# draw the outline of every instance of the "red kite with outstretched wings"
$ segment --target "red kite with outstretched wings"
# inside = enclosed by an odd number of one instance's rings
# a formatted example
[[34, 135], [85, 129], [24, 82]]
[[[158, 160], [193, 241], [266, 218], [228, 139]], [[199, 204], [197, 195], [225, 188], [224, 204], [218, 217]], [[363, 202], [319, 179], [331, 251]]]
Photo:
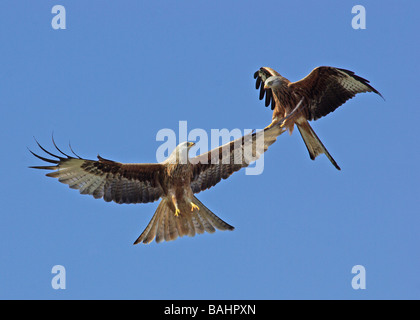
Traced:
[[265, 99], [265, 106], [270, 106], [273, 111], [272, 120], [274, 124], [291, 113], [295, 106], [301, 103], [301, 107], [285, 124], [291, 134], [295, 123], [304, 141], [309, 153], [311, 159], [313, 160], [320, 154], [325, 153], [328, 158], [335, 167], [340, 171], [340, 168], [320, 140], [307, 121], [316, 120], [332, 112], [347, 101], [359, 93], [368, 92], [374, 92], [382, 97], [380, 93], [368, 83], [369, 81], [348, 70], [325, 66], [315, 68], [308, 76], [297, 82], [291, 82], [272, 69], [267, 67], [260, 68], [254, 75], [256, 82], [256, 89], [260, 89], [259, 100]]
[[33, 155], [42, 160], [52, 164], [47, 166], [34, 166], [30, 168], [53, 170], [45, 175], [55, 178], [74, 189], [78, 189], [81, 194], [88, 194], [97, 199], [102, 198], [108, 202], [112, 201], [121, 204], [154, 202], [162, 197], [161, 202], [147, 227], [134, 243], [150, 243], [155, 238], [157, 242], [174, 240], [185, 235], [192, 236], [206, 232], [213, 233], [215, 229], [224, 230], [233, 230], [234, 228], [215, 215], [193, 195], [210, 188], [260, 157], [285, 129], [279, 124], [258, 132], [249, 134], [191, 159], [188, 156], [188, 151], [195, 143], [187, 142], [180, 143], [167, 159], [160, 163], [142, 163], [126, 164], [108, 160], [98, 156], [98, 160], [87, 160], [76, 155], [70, 156], [58, 149], [53, 140], [54, 145], [61, 155], [56, 155], [46, 150], [37, 142], [39, 147], [53, 158], [45, 158], [30, 151]]

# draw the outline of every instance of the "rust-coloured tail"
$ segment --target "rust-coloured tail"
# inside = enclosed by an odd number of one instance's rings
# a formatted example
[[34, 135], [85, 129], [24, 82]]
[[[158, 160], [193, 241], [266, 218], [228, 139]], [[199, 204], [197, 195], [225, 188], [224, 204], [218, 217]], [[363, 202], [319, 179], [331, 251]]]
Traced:
[[296, 123], [299, 131], [304, 141], [308, 151], [311, 159], [314, 160], [320, 154], [324, 153], [333, 165], [339, 170], [341, 169], [336, 162], [329, 153], [307, 121], [301, 123]]
[[199, 210], [195, 209], [191, 212], [191, 205], [187, 203], [178, 203], [180, 211], [179, 216], [175, 216], [175, 212], [173, 204], [168, 198], [163, 198], [147, 227], [134, 243], [135, 244], [142, 242], [146, 244], [152, 242], [155, 237], [157, 243], [164, 241], [170, 241], [182, 236], [187, 235], [193, 237], [196, 233], [201, 234], [205, 232], [213, 233], [215, 232], [215, 228], [221, 230], [232, 230], [235, 228], [228, 224], [214, 214], [194, 196], [192, 203], [199, 207]]

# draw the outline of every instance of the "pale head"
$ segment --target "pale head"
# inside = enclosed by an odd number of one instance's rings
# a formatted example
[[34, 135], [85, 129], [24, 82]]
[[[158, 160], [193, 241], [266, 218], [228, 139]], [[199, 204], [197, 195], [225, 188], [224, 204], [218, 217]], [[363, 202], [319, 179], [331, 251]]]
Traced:
[[271, 76], [265, 80], [264, 85], [264, 89], [267, 89], [271, 88], [276, 87], [282, 86], [281, 85], [283, 81], [283, 77], [279, 76]]
[[186, 141], [181, 143], [173, 150], [173, 151], [169, 157], [163, 162], [168, 163], [170, 163], [175, 164], [173, 163], [187, 164], [188, 162], [188, 153], [191, 147], [192, 147], [196, 144], [194, 142], [190, 142]]

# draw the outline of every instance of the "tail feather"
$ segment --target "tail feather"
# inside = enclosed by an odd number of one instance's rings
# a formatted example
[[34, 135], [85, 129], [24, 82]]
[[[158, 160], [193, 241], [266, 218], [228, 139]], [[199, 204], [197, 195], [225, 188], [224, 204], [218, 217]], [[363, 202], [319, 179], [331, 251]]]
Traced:
[[314, 160], [320, 154], [324, 153], [333, 165], [339, 170], [341, 169], [333, 158], [323, 144], [307, 121], [302, 123], [296, 124], [309, 153], [311, 159]]
[[194, 196], [193, 201], [200, 209], [197, 213], [204, 223], [204, 227], [207, 232], [211, 233], [215, 232], [214, 227], [217, 229], [224, 231], [225, 230], [232, 230], [235, 228], [218, 217], [201, 202]]
[[[163, 215], [161, 214], [155, 214], [152, 218], [145, 230], [144, 230], [142, 234], [137, 240], [138, 241], [142, 241], [146, 243], [148, 243], [152, 241], [156, 233], [160, 235], [164, 233], [160, 231], [158, 233], [157, 231], [158, 227], [162, 225], [160, 222], [160, 220]], [[156, 213], [164, 210], [165, 204], [162, 202], [166, 199], [164, 199], [159, 205], [156, 211]], [[141, 236], [143, 238], [140, 240]]]
[[175, 239], [179, 236], [178, 229], [176, 226], [177, 222], [175, 221], [175, 217], [176, 218], [174, 214], [171, 214], [171, 212], [167, 206], [168, 213], [165, 217], [165, 225], [164, 240], [166, 241], [170, 241]]
[[194, 210], [192, 213], [192, 220], [194, 227], [195, 230], [197, 234], [201, 234], [205, 232], [206, 231], [204, 226], [200, 218], [197, 213], [197, 210]]
[[214, 214], [203, 204], [195, 197], [193, 199], [193, 203], [201, 209], [197, 210], [191, 211], [191, 207], [187, 204], [181, 204], [180, 209], [181, 211], [178, 216], [175, 216], [175, 211], [172, 202], [167, 198], [163, 198], [149, 224], [134, 243], [135, 244], [142, 242], [147, 244], [153, 241], [154, 238], [157, 243], [164, 241], [170, 241], [182, 236], [187, 235], [192, 237], [196, 234], [201, 234], [205, 232], [214, 233], [215, 229], [224, 230], [232, 230], [235, 228], [228, 224]]

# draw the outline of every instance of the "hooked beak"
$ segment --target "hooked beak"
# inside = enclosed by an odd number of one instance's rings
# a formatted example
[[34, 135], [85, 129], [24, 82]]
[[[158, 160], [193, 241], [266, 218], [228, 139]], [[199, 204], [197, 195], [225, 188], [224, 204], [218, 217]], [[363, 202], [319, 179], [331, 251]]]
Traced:
[[188, 142], [188, 147], [191, 147], [195, 145], [195, 143], [193, 142]]

